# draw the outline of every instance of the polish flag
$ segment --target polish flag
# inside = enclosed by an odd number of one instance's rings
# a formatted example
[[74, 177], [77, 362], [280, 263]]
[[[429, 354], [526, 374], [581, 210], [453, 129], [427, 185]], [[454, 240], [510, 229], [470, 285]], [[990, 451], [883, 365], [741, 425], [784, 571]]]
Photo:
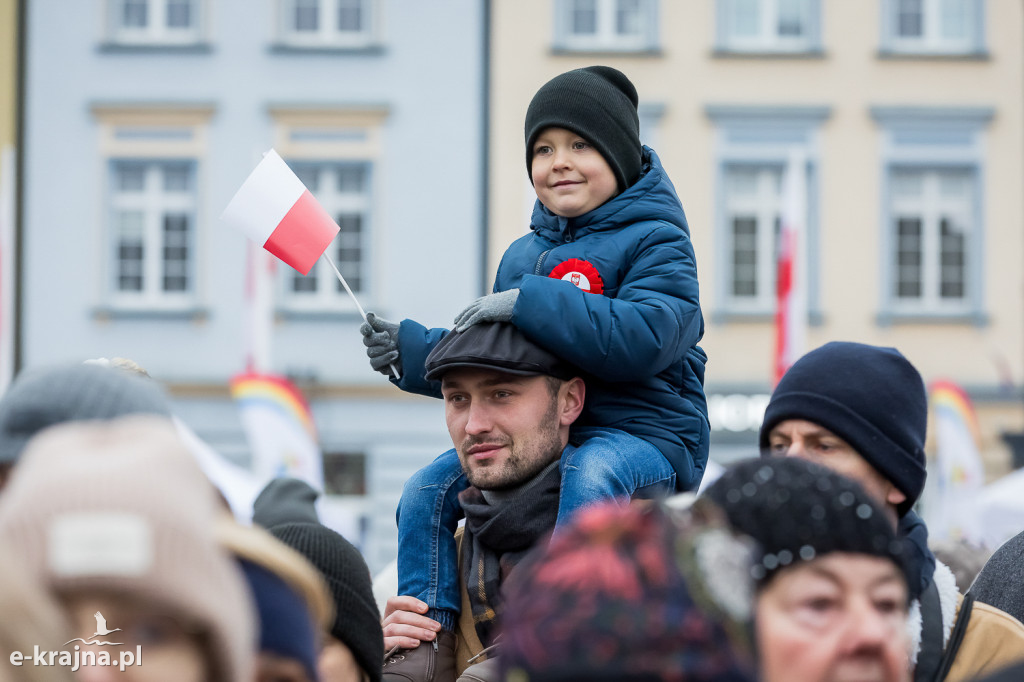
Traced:
[[276, 152], [272, 148], [245, 181], [222, 214], [221, 219], [244, 233], [247, 237], [302, 274], [306, 276], [340, 230], [334, 221]]
[[777, 268], [777, 299], [775, 319], [776, 339], [774, 366], [774, 378], [776, 385], [787, 370], [804, 352], [806, 345], [806, 323], [808, 312], [806, 277], [806, 240], [805, 219], [807, 210], [806, 193], [806, 159], [800, 152], [792, 152], [789, 157], [784, 184], [782, 220]]

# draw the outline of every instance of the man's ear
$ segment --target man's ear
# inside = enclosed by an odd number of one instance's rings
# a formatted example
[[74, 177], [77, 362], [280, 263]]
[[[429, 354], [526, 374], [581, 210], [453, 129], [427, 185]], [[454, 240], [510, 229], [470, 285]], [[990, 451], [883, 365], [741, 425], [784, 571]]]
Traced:
[[563, 384], [559, 391], [559, 413], [561, 426], [569, 426], [578, 418], [584, 406], [585, 394], [585, 383], [580, 377], [574, 377]]
[[886, 496], [886, 502], [895, 507], [897, 507], [905, 502], [907, 498], [905, 494], [893, 485], [890, 485], [890, 488]]

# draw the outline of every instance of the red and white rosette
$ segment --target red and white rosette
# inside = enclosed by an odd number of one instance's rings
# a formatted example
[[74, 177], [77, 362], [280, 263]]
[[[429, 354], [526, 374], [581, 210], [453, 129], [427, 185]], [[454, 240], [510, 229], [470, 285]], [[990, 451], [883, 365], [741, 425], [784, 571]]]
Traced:
[[553, 278], [568, 281], [583, 291], [600, 295], [604, 290], [603, 280], [595, 267], [590, 262], [574, 258], [563, 262], [554, 268], [548, 276]]

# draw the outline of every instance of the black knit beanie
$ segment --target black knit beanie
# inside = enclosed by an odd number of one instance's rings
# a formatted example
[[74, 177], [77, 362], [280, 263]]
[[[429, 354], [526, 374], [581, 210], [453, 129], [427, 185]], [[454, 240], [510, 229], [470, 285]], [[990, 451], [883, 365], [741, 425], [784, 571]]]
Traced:
[[583, 137], [599, 151], [614, 172], [620, 192], [632, 185], [640, 177], [642, 148], [639, 136], [638, 95], [634, 86], [622, 72], [607, 66], [592, 66], [573, 70], [555, 77], [540, 88], [529, 105], [525, 122], [526, 156], [527, 170], [532, 182], [533, 145], [541, 131], [550, 127], [558, 127], [570, 130]]
[[257, 496], [253, 503], [253, 523], [264, 528], [270, 528], [288, 523], [311, 523], [318, 524], [320, 521], [314, 504], [320, 493], [303, 480], [287, 477], [280, 477], [271, 480]]
[[858, 483], [816, 463], [793, 457], [744, 460], [731, 467], [704, 492], [703, 496], [720, 506], [732, 527], [757, 541], [761, 552], [760, 559], [753, 567], [753, 578], [767, 582], [779, 571], [789, 566], [834, 552], [868, 555], [888, 559], [897, 565], [909, 586], [903, 542], [898, 537], [890, 519], [870, 496]]
[[360, 666], [374, 682], [381, 680], [384, 651], [380, 617], [373, 594], [369, 570], [359, 551], [341, 535], [323, 525], [308, 523], [290, 523], [270, 528], [271, 534], [306, 557], [323, 575], [333, 596], [336, 612], [331, 634], [349, 648]]
[[850, 342], [831, 342], [806, 354], [790, 367], [776, 387], [767, 406], [760, 432], [761, 453], [767, 455], [770, 431], [783, 420], [796, 419], [809, 421], [827, 429], [845, 441], [908, 498], [896, 509], [901, 517], [910, 510], [922, 492], [926, 476], [924, 447], [927, 424], [927, 394], [921, 375], [898, 350]]

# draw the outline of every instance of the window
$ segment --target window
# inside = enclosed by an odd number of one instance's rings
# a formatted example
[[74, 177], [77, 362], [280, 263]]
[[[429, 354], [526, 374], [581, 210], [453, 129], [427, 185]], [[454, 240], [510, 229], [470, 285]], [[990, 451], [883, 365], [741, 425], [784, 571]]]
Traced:
[[[328, 253], [354, 293], [358, 295], [364, 290], [364, 263], [367, 251], [367, 228], [369, 224], [369, 163], [323, 163], [295, 162], [289, 164], [300, 179], [340, 227], [340, 231], [329, 248]], [[332, 268], [319, 261], [307, 277], [289, 269], [289, 293], [295, 300], [302, 299], [304, 305], [313, 305], [317, 307], [330, 307], [339, 299], [348, 296]]]
[[205, 126], [213, 112], [211, 108], [183, 106], [177, 109], [108, 107], [99, 104], [92, 109], [97, 120], [102, 158], [106, 169], [104, 198], [105, 214], [101, 238], [104, 258], [102, 296], [106, 308], [131, 311], [189, 311], [195, 308], [198, 287], [196, 267], [200, 229], [199, 216], [200, 159], [205, 155]]
[[[387, 113], [385, 109], [370, 108], [355, 110], [275, 108], [271, 112], [276, 124], [276, 140], [274, 146], [305, 185], [337, 223], [340, 231], [326, 251], [364, 307], [371, 305], [373, 290], [371, 264], [374, 245], [381, 227], [375, 219], [375, 197], [377, 190], [374, 174], [375, 161], [380, 155], [382, 126]], [[283, 268], [281, 306], [286, 312], [319, 314], [355, 311], [355, 306], [331, 267], [321, 259], [306, 277], [289, 268]]]
[[983, 16], [983, 2], [979, 0], [883, 0], [883, 21], [882, 52], [893, 54], [946, 55], [962, 55], [984, 53]]
[[784, 188], [788, 164], [795, 151], [804, 161], [796, 166], [805, 183], [804, 245], [800, 250], [807, 255], [804, 265], [812, 321], [820, 316], [817, 263], [818, 228], [817, 129], [829, 114], [828, 109], [815, 107], [767, 107], [711, 106], [705, 111], [716, 125], [715, 268], [713, 321], [722, 322], [737, 320], [768, 321], [774, 313], [776, 304], [776, 267], [785, 197]]
[[323, 457], [324, 481], [324, 492], [328, 495], [351, 496], [365, 496], [367, 492], [366, 454], [361, 452], [324, 452]]
[[109, 37], [112, 43], [136, 45], [184, 45], [198, 43], [202, 38], [201, 24], [202, 14], [201, 0], [109, 0]]
[[820, 0], [717, 0], [717, 47], [720, 52], [731, 53], [803, 53], [820, 51]]
[[783, 170], [781, 166], [761, 166], [750, 164], [732, 164], [725, 169], [725, 217], [730, 257], [730, 278], [727, 295], [730, 300], [730, 307], [737, 309], [744, 308], [754, 311], [772, 309], [775, 304], [775, 287], [778, 240], [781, 223]]
[[113, 264], [111, 288], [117, 297], [142, 303], [157, 303], [189, 294], [193, 288], [192, 263], [194, 259], [192, 240], [195, 229], [195, 163], [186, 161], [161, 161], [116, 159], [111, 161], [110, 223], [112, 232]]
[[280, 0], [280, 40], [287, 46], [303, 48], [353, 48], [368, 47], [375, 42], [375, 21], [376, 0]]
[[893, 168], [891, 176], [891, 204], [894, 271], [892, 295], [895, 307], [906, 305], [917, 311], [963, 310], [969, 299], [967, 272], [967, 250], [972, 242], [972, 218], [976, 192], [972, 175], [969, 171], [953, 169], [931, 170]]
[[983, 171], [982, 128], [993, 116], [988, 109], [913, 109], [881, 107], [872, 109], [873, 116], [882, 126], [883, 189], [882, 246], [881, 324], [937, 318], [946, 320], [959, 318], [979, 324], [983, 322], [982, 261], [981, 246], [984, 237], [981, 194]]
[[569, 51], [649, 51], [657, 49], [657, 0], [557, 0], [555, 7], [555, 49]]

